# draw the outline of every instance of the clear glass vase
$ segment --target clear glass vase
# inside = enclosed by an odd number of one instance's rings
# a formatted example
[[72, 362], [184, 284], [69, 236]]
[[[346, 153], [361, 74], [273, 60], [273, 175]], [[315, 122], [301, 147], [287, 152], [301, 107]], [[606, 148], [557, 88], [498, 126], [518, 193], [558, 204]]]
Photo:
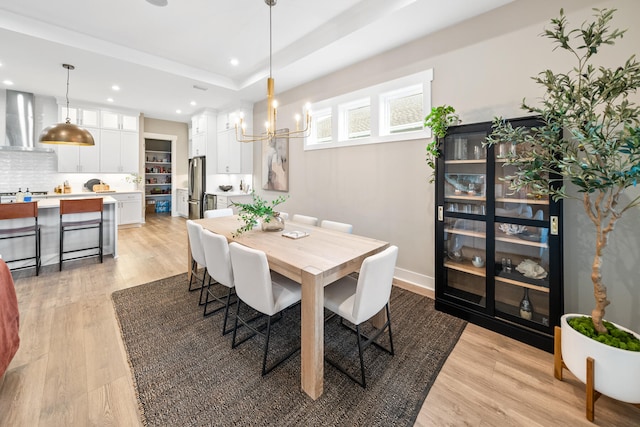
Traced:
[[279, 212], [274, 212], [273, 216], [267, 217], [262, 219], [261, 225], [262, 231], [280, 231], [284, 230], [285, 226], [285, 222], [283, 218], [279, 214]]

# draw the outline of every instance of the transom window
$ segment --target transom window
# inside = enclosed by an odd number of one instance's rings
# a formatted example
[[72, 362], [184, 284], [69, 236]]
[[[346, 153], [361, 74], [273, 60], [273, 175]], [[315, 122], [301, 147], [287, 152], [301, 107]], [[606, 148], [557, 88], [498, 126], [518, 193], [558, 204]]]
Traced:
[[311, 135], [305, 139], [305, 150], [318, 149], [425, 138], [430, 136], [429, 130], [423, 128], [423, 119], [431, 107], [431, 85], [433, 70], [423, 72], [408, 76], [315, 103], [310, 107], [313, 113]]

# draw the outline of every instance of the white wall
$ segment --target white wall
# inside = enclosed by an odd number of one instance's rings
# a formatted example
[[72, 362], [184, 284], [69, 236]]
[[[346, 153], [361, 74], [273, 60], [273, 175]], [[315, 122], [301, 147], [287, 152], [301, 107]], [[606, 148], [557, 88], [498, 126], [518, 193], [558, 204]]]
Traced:
[[[572, 64], [567, 56], [553, 50], [550, 41], [538, 36], [563, 7], [572, 25], [577, 25], [592, 15], [592, 8], [618, 8], [613, 26], [631, 29], [615, 47], [606, 49], [598, 56], [611, 66], [621, 64], [640, 47], [640, 32], [634, 18], [640, 15], [640, 3], [635, 0], [564, 0], [560, 2], [552, 0], [519, 0], [504, 7], [322, 78], [284, 93], [277, 93], [277, 69], [274, 73], [276, 80], [276, 95], [280, 104], [278, 127], [295, 127], [287, 122], [290, 112], [308, 101], [314, 102], [430, 68], [434, 69], [432, 105], [452, 104], [466, 123], [491, 120], [495, 116], [515, 117], [526, 115], [519, 107], [523, 97], [533, 101], [542, 92], [530, 78], [546, 68], [562, 71]], [[353, 223], [355, 233], [390, 241], [400, 247], [398, 265], [401, 277], [426, 286], [432, 286], [434, 273], [434, 187], [428, 183], [430, 172], [425, 162], [425, 140], [420, 140], [303, 152], [302, 141], [290, 140], [290, 197], [281, 210]], [[603, 270], [612, 305], [607, 318], [640, 331], [640, 284], [634, 276], [634, 268], [640, 258], [640, 209], [622, 219], [607, 251]], [[590, 271], [593, 238], [580, 204], [569, 201], [565, 203], [564, 227], [565, 237], [565, 311], [590, 313], [593, 305]], [[254, 145], [254, 183], [257, 190], [261, 188], [261, 150], [259, 144]], [[254, 107], [254, 123], [265, 121], [265, 102]], [[275, 198], [279, 193], [258, 191], [268, 198]], [[640, 190], [632, 189], [627, 197], [638, 196]]]

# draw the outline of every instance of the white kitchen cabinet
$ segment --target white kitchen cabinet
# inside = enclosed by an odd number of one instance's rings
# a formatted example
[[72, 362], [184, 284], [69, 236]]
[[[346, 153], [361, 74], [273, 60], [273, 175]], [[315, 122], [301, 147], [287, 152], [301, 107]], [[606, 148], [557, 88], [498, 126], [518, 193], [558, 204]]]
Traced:
[[117, 220], [117, 225], [140, 224], [142, 221], [142, 197], [141, 193], [111, 193], [110, 196], [117, 200], [118, 211]]
[[189, 149], [189, 158], [200, 156], [206, 156], [210, 147], [215, 147], [216, 137], [216, 113], [211, 111], [205, 111], [196, 115], [191, 118], [191, 137]]
[[101, 129], [100, 134], [101, 143], [100, 146], [100, 171], [110, 173], [137, 173], [139, 169], [139, 137], [137, 132], [122, 131], [118, 130]]
[[177, 198], [177, 211], [178, 215], [183, 217], [188, 218], [188, 190], [185, 188], [178, 188], [176, 192]]
[[241, 145], [244, 143], [237, 142], [235, 134], [235, 130], [226, 130], [218, 133], [216, 144], [217, 150], [217, 173], [241, 173]]
[[234, 214], [237, 214], [237, 208], [232, 204], [237, 203], [241, 203], [245, 204], [247, 203], [251, 203], [253, 199], [250, 194], [238, 194], [236, 195], [216, 195], [216, 209], [221, 209], [229, 207], [233, 209]]
[[237, 141], [235, 129], [231, 129], [218, 133], [217, 144], [217, 160], [217, 173], [223, 173], [252, 174], [253, 170], [253, 143], [245, 143]]
[[71, 173], [91, 173], [100, 171], [100, 129], [85, 127], [85, 129], [91, 133], [94, 138], [95, 146], [56, 145], [55, 150], [57, 154], [58, 162], [58, 172]]
[[70, 119], [70, 123], [84, 127], [97, 128], [100, 126], [99, 119], [99, 110], [94, 108], [74, 107], [70, 106], [67, 111], [67, 106], [59, 104], [59, 117], [60, 123], [65, 122], [67, 117]]
[[138, 116], [131, 114], [127, 114], [113, 111], [101, 110], [101, 129], [109, 129], [138, 132]]

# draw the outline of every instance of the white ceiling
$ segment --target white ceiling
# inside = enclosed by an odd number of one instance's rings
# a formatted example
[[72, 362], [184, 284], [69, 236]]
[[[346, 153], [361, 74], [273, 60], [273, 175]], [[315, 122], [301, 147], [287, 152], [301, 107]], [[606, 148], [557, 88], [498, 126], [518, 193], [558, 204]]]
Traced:
[[[269, 8], [263, 0], [170, 0], [167, 7], [153, 6], [145, 0], [0, 0], [0, 83], [10, 79], [15, 85], [5, 88], [64, 98], [67, 72], [61, 65], [68, 62], [77, 68], [70, 75], [70, 99], [141, 111], [148, 117], [187, 122], [192, 113], [203, 108], [224, 109], [239, 101], [252, 103], [266, 98], [266, 78], [269, 73]], [[273, 47], [273, 76], [276, 82], [276, 92], [286, 90], [408, 42], [508, 3], [512, 0], [280, 0], [272, 9]], [[239, 66], [231, 66], [230, 58], [238, 58]], [[110, 89], [115, 83], [122, 88], [118, 93]], [[112, 105], [106, 101], [110, 96], [115, 100]], [[194, 89], [194, 85], [208, 90]]]

